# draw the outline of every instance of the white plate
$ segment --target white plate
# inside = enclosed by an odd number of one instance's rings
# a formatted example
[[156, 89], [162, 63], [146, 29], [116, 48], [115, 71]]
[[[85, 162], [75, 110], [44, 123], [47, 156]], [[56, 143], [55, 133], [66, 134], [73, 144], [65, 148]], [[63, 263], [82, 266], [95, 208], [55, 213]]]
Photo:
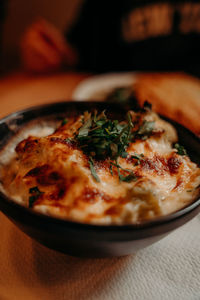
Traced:
[[110, 73], [93, 76], [81, 82], [74, 91], [72, 95], [72, 99], [77, 101], [81, 101], [100, 100], [98, 101], [104, 100], [106, 95], [112, 90], [115, 88], [120, 87], [124, 87], [129, 86], [135, 83], [137, 75], [136, 73], [128, 72], [125, 73]]

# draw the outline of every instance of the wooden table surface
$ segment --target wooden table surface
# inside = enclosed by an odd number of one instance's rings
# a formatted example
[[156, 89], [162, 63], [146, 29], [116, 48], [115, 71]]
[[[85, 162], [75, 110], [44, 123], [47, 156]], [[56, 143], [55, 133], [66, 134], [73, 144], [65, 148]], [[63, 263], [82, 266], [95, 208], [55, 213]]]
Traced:
[[17, 72], [6, 76], [0, 79], [0, 118], [12, 112], [25, 108], [36, 105], [58, 101], [63, 100], [70, 100], [72, 94], [77, 85], [84, 79], [90, 76], [86, 74], [69, 72], [65, 73], [60, 73], [52, 75], [32, 76], [22, 72]]

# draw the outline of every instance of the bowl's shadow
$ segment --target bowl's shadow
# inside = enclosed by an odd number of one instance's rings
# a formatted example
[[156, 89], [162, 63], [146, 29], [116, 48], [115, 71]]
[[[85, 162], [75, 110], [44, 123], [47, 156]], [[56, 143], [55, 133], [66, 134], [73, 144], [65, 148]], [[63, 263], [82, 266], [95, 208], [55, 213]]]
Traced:
[[70, 257], [65, 255], [60, 255], [53, 251], [49, 254], [47, 249], [33, 242], [34, 267], [39, 280], [48, 287], [51, 283], [54, 287], [59, 285], [61, 289], [64, 289], [66, 299], [91, 299], [96, 296], [100, 296], [102, 290], [106, 288], [106, 284], [113, 280], [118, 273], [123, 271], [123, 267], [128, 257], [115, 258], [93, 259], [87, 259]]
[[63, 299], [68, 299], [72, 300], [81, 299], [95, 299], [95, 296], [100, 296], [102, 291], [106, 289], [106, 285], [112, 281], [121, 273], [128, 262], [128, 257], [95, 259], [87, 259], [72, 257], [57, 252], [49, 249], [43, 246], [26, 236], [16, 228], [12, 227], [9, 233], [9, 257], [16, 274], [19, 277], [22, 284], [30, 289], [30, 294], [36, 292], [36, 290], [42, 290], [48, 299], [55, 299], [55, 295], [64, 295]]

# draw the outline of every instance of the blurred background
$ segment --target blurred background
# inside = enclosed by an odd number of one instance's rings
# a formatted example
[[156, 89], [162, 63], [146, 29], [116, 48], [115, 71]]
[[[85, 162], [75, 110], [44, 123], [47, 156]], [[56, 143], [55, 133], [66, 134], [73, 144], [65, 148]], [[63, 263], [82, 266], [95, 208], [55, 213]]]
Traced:
[[[105, 100], [108, 94], [114, 92], [114, 96], [120, 96], [126, 86], [136, 96], [137, 100], [142, 102], [148, 99], [159, 113], [175, 119], [198, 134], [200, 134], [199, 114], [200, 110], [200, 104], [199, 100], [200, 90], [200, 1], [190, 0], [147, 1], [129, 0], [120, 1], [110, 0], [59, 0], [55, 1], [45, 0], [0, 0], [0, 75], [1, 115], [5, 115], [15, 110], [30, 106], [61, 99], [98, 99]], [[96, 78], [97, 73], [100, 77]]]
[[59, 29], [64, 32], [64, 31], [69, 30], [79, 11], [80, 6], [83, 0], [59, 0], [55, 1], [43, 0], [5, 0], [5, 12], [3, 12], [3, 5], [0, 4], [1, 13], [4, 14], [4, 21], [2, 27], [3, 34], [2, 35], [2, 43], [1, 58], [4, 72], [6, 70], [10, 70], [19, 66], [19, 44], [22, 36], [27, 27], [35, 21], [39, 16], [46, 19], [53, 24]]

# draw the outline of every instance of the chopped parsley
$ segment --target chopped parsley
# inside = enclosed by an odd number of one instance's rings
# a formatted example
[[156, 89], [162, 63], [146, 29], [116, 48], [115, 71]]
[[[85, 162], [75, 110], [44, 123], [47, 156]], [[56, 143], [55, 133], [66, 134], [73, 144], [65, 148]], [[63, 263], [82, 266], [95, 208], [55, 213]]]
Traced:
[[44, 192], [41, 192], [37, 186], [33, 187], [29, 189], [29, 194], [31, 194], [31, 196], [29, 198], [29, 208], [32, 208], [35, 202]]
[[174, 145], [174, 147], [177, 151], [177, 154], [182, 155], [187, 155], [187, 152], [185, 148], [181, 145], [177, 143]]
[[123, 158], [127, 158], [128, 154], [125, 150], [123, 153], [122, 151], [121, 157]]
[[68, 123], [68, 119], [65, 118], [62, 122], [61, 125], [62, 126], [66, 125]]
[[97, 182], [100, 182], [100, 180], [97, 174], [94, 166], [94, 162], [91, 156], [89, 159], [89, 164], [92, 176], [94, 177]]
[[[137, 180], [137, 176], [132, 172], [132, 170], [122, 168], [117, 162], [115, 163], [110, 162], [112, 163], [110, 164], [116, 167], [117, 167], [118, 174], [120, 181], [128, 182], [135, 181]], [[125, 172], [129, 174], [125, 176], [119, 171], [121, 170]]]
[[124, 153], [132, 138], [132, 134], [131, 131], [134, 126], [132, 123], [131, 118], [129, 114], [127, 114], [127, 122], [120, 122], [117, 120], [109, 120], [103, 111], [99, 116], [96, 111], [94, 114], [90, 114], [88, 119], [84, 122], [82, 127], [79, 130], [76, 139], [80, 148], [88, 155], [96, 159], [102, 159], [106, 157], [110, 157], [112, 159], [116, 159]]
[[113, 176], [113, 165], [117, 167], [119, 178], [122, 181], [130, 181], [136, 178], [132, 175], [132, 171], [124, 170], [129, 173], [128, 176], [123, 176], [120, 171], [121, 167], [117, 163], [117, 159], [120, 157], [125, 158], [129, 155], [126, 151], [129, 144], [133, 139], [132, 130], [134, 127], [131, 117], [129, 113], [127, 115], [127, 119], [122, 122], [115, 120], [108, 119], [104, 111], [98, 115], [96, 110], [93, 114], [89, 114], [87, 119], [83, 120], [83, 124], [79, 130], [75, 138], [83, 152], [89, 156], [89, 160], [88, 160], [92, 176], [93, 176], [98, 183], [100, 180], [96, 172], [94, 165], [94, 159], [99, 160], [107, 158], [116, 162], [115, 164], [110, 164], [110, 172]]
[[131, 155], [131, 158], [136, 160], [137, 161], [135, 165], [139, 165], [143, 159], [144, 158], [144, 154], [140, 154], [134, 153], [134, 155]]
[[[81, 150], [88, 156], [88, 161], [92, 176], [94, 177], [97, 182], [101, 182], [96, 172], [94, 161], [108, 158], [110, 162], [110, 172], [113, 176], [113, 166], [116, 167], [120, 181], [130, 182], [130, 181], [138, 179], [131, 170], [123, 169], [118, 163], [118, 157], [127, 158], [128, 154], [126, 150], [130, 143], [136, 139], [146, 140], [151, 134], [155, 126], [155, 121], [144, 121], [137, 130], [133, 130], [138, 123], [138, 118], [134, 125], [130, 113], [128, 112], [125, 120], [121, 121], [109, 119], [104, 111], [98, 114], [96, 110], [92, 113], [86, 112], [82, 120], [82, 125], [73, 139]], [[142, 159], [143, 155], [137, 153], [131, 156], [138, 161], [134, 165], [138, 165]], [[151, 109], [148, 106], [147, 110]]]
[[141, 140], [146, 140], [152, 133], [155, 127], [155, 122], [153, 121], [147, 121], [145, 120], [142, 125], [141, 125], [136, 133], [135, 133], [137, 137], [143, 139]]
[[68, 143], [73, 143], [73, 139], [69, 137], [70, 138], [67, 138], [64, 140]]

